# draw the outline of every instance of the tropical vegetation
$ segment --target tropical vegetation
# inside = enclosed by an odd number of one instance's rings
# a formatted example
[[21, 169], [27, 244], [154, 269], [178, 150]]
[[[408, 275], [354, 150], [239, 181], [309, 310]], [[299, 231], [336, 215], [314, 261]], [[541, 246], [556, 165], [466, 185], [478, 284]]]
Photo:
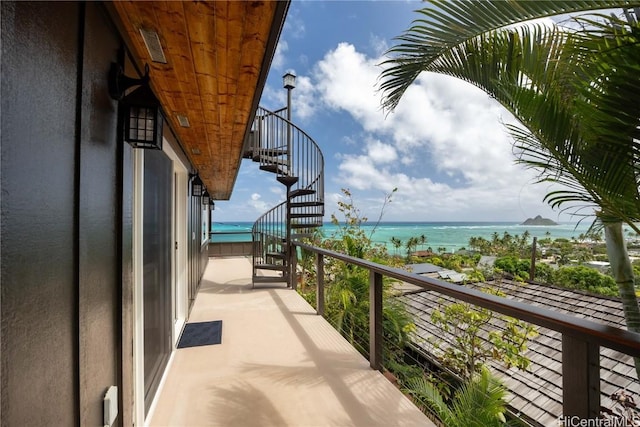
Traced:
[[[525, 371], [531, 362], [525, 355], [528, 340], [537, 336], [537, 329], [532, 325], [514, 318], [500, 315], [490, 310], [473, 306], [467, 303], [458, 302], [449, 304], [444, 304], [439, 308], [432, 311], [431, 321], [449, 337], [444, 344], [442, 338], [434, 337], [432, 341], [442, 362], [459, 376], [464, 379], [469, 379], [483, 367], [491, 359], [503, 362], [506, 367], [514, 366]], [[487, 330], [490, 325], [495, 324], [494, 319], [500, 320], [504, 326], [499, 329]], [[504, 296], [500, 292], [487, 287], [483, 292]]]
[[507, 393], [507, 389], [484, 365], [480, 370], [465, 382], [455, 393], [449, 403], [439, 387], [422, 377], [411, 378], [408, 382], [407, 393], [413, 397], [416, 402], [426, 410], [435, 412], [439, 419], [448, 427], [492, 427], [504, 426], [506, 421], [506, 405], [505, 400]]
[[[640, 39], [638, 17], [627, 8], [640, 6], [639, 1], [495, 1], [489, 2], [432, 0], [418, 12], [420, 16], [389, 51], [380, 86], [384, 94], [383, 105], [387, 110], [393, 110], [411, 84], [424, 71], [449, 75], [472, 83], [497, 100], [520, 122], [521, 126], [506, 125], [513, 138], [518, 161], [539, 172], [539, 181], [561, 184], [561, 188], [548, 193], [546, 200], [554, 207], [572, 209], [576, 215], [595, 214], [594, 226], [604, 227], [608, 256], [622, 302], [628, 329], [640, 333], [640, 311], [635, 292], [633, 271], [623, 237], [622, 224], [626, 223], [638, 234], [640, 217], [640, 196], [638, 188], [640, 177], [640, 130], [638, 123], [640, 116]], [[624, 15], [591, 15], [571, 18], [572, 28], [537, 23], [520, 24], [535, 19], [615, 7], [624, 8]], [[640, 379], [640, 359], [636, 359], [636, 371]]]
[[[327, 259], [324, 272], [327, 277], [325, 298], [326, 306], [325, 318], [364, 355], [369, 355], [369, 271], [363, 268], [332, 259]], [[384, 246], [374, 244], [370, 238], [374, 230], [367, 234], [361, 226], [369, 220], [360, 211], [355, 204], [349, 189], [342, 189], [342, 199], [338, 204], [339, 213], [342, 218], [332, 215], [332, 222], [336, 227], [336, 232], [326, 238], [317, 235], [312, 243], [318, 246], [344, 253], [351, 256], [370, 260], [387, 265], [400, 265], [393, 257], [389, 257]], [[385, 343], [394, 344], [385, 346], [385, 359], [394, 361], [402, 356], [402, 352], [415, 326], [405, 307], [395, 298], [391, 281], [386, 278], [383, 284], [383, 331]], [[315, 289], [301, 288], [301, 294], [311, 303], [315, 303]], [[301, 258], [306, 266], [303, 275], [312, 275], [316, 273], [304, 252]], [[385, 196], [380, 215], [381, 219], [385, 207], [391, 202], [394, 191]]]
[[[501, 414], [505, 405], [503, 394], [497, 393], [492, 398], [501, 398], [495, 401], [478, 395], [477, 386], [486, 391], [486, 373], [483, 367], [490, 359], [502, 361], [507, 367], [513, 366], [525, 370], [529, 364], [526, 354], [528, 340], [537, 334], [535, 327], [524, 322], [464, 303], [443, 304], [432, 312], [432, 322], [456, 338], [448, 342], [435, 338], [430, 340], [434, 353], [442, 365], [441, 369], [427, 366], [430, 362], [411, 345], [421, 341], [415, 334], [416, 327], [406, 306], [399, 298], [393, 280], [383, 281], [383, 352], [384, 368], [391, 374], [400, 387], [420, 401], [423, 389], [421, 384], [428, 382], [446, 399], [479, 399], [475, 405], [499, 404], [499, 409], [490, 416]], [[362, 355], [369, 356], [369, 272], [365, 269], [344, 263], [329, 257], [325, 260], [325, 317]], [[367, 234], [362, 226], [367, 220], [356, 206], [349, 189], [343, 189], [338, 208], [340, 216], [332, 215], [332, 221], [336, 231], [330, 236], [314, 235], [311, 244], [390, 266], [402, 266], [408, 259], [388, 254], [384, 246], [374, 244], [371, 239], [372, 231]], [[303, 251], [299, 256], [302, 272], [301, 284], [306, 283], [316, 274], [311, 257]], [[443, 258], [451, 267], [460, 268], [478, 261], [449, 255]], [[315, 303], [315, 287], [301, 286], [297, 289], [311, 304]], [[406, 257], [411, 259], [414, 245], [426, 244], [426, 235], [411, 239]], [[392, 200], [393, 192], [385, 196], [378, 223], [382, 217], [385, 208]], [[492, 330], [488, 325], [493, 318], [499, 318], [503, 327]], [[434, 403], [425, 400], [422, 404], [430, 408]], [[491, 379], [492, 390], [498, 385]], [[497, 293], [489, 287], [486, 292]]]

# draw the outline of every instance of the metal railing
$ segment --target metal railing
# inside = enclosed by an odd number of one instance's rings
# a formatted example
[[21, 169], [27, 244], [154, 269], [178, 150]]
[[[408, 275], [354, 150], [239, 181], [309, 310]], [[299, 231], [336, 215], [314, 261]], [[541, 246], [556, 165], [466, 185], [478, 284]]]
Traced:
[[252, 159], [260, 163], [260, 168], [276, 174], [277, 178], [287, 189], [287, 199], [264, 214], [255, 222], [252, 231], [254, 243], [253, 250], [253, 275], [256, 279], [259, 268], [269, 265], [273, 268], [283, 265], [282, 278], [290, 284], [290, 270], [292, 254], [288, 243], [295, 234], [307, 232], [319, 223], [324, 213], [324, 161], [322, 153], [317, 143], [303, 131], [284, 117], [285, 110], [270, 111], [259, 106], [250, 135], [250, 150]]
[[282, 252], [282, 247], [286, 242], [287, 234], [286, 221], [287, 215], [286, 206], [286, 202], [282, 202], [258, 218], [254, 224], [252, 229], [253, 249], [253, 261], [254, 275], [257, 266], [273, 261], [269, 255]]
[[293, 245], [316, 254], [316, 310], [319, 315], [324, 315], [325, 307], [324, 294], [324, 271], [325, 257], [336, 259], [346, 263], [364, 268], [369, 271], [369, 359], [372, 369], [381, 370], [383, 349], [382, 314], [383, 277], [393, 278], [432, 291], [527, 322], [559, 332], [562, 337], [562, 395], [563, 413], [565, 417], [577, 417], [585, 420], [598, 418], [600, 409], [600, 347], [606, 347], [634, 357], [640, 357], [640, 334], [598, 323], [581, 318], [497, 296], [432, 278], [425, 277], [396, 268], [390, 267], [299, 242], [294, 241]]
[[253, 157], [263, 169], [270, 170], [279, 177], [295, 177], [299, 180], [291, 186], [291, 190], [301, 189], [314, 191], [315, 195], [314, 201], [324, 201], [324, 185], [323, 172], [324, 162], [322, 153], [316, 142], [301, 129], [284, 117], [281, 112], [273, 112], [259, 107], [251, 130], [253, 143], [251, 148]]

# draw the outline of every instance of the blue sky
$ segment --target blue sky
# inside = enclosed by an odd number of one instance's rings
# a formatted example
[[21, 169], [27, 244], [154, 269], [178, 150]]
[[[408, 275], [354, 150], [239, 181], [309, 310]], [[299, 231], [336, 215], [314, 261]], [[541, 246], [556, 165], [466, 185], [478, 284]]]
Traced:
[[[384, 221], [520, 221], [538, 214], [560, 221], [571, 221], [569, 217], [552, 210], [542, 199], [550, 189], [546, 184], [535, 184], [535, 173], [515, 164], [510, 140], [503, 125], [514, 121], [508, 113], [481, 91], [462, 81], [424, 72], [407, 92], [394, 113], [387, 115], [380, 109], [380, 95], [375, 89], [384, 53], [417, 16], [414, 11], [423, 5], [417, 1], [301, 1], [293, 0], [291, 4], [260, 105], [273, 110], [286, 106], [286, 92], [282, 87], [282, 74], [292, 70], [297, 76], [296, 88], [292, 91], [293, 121], [313, 138], [323, 150], [325, 161], [325, 177], [326, 221], [337, 210], [336, 203], [341, 197], [341, 188], [350, 188], [356, 205], [372, 220], [378, 217], [384, 196], [394, 188], [398, 189], [384, 214]], [[215, 222], [252, 221], [284, 199], [284, 187], [250, 160], [243, 161], [230, 201], [216, 201]]]

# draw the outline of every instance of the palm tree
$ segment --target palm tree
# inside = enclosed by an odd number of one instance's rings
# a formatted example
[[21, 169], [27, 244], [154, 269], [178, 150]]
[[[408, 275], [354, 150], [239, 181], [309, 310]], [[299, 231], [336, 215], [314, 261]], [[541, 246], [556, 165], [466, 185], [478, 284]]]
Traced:
[[397, 255], [400, 248], [402, 247], [403, 243], [401, 239], [395, 237], [391, 237], [390, 241], [393, 246], [395, 249], [395, 254]]
[[415, 237], [410, 237], [406, 243], [405, 246], [407, 250], [407, 259], [409, 259], [411, 255], [417, 246], [419, 241], [419, 239]]
[[[544, 199], [554, 207], [576, 204], [596, 207], [596, 223], [604, 227], [608, 255], [621, 297], [628, 329], [640, 333], [640, 311], [635, 293], [633, 272], [622, 233], [622, 224], [626, 223], [636, 232], [640, 231], [636, 224], [640, 219], [640, 195], [638, 191], [640, 143], [638, 120], [640, 116], [640, 85], [637, 76], [640, 71], [640, 24], [628, 12], [625, 19], [606, 16], [576, 20], [582, 27], [577, 31], [568, 31], [545, 25], [509, 26], [533, 19], [597, 9], [640, 6], [640, 1], [505, 1], [483, 2], [429, 0], [430, 6], [417, 12], [422, 15], [388, 52], [392, 57], [383, 64], [387, 67], [382, 74], [383, 106], [390, 110], [395, 108], [404, 93], [421, 72], [428, 71], [454, 76], [476, 85], [498, 101], [525, 127], [507, 126], [514, 139], [519, 162], [539, 171], [539, 181], [560, 183], [564, 189], [549, 193]], [[636, 359], [636, 371], [640, 379], [640, 359]]]
[[419, 238], [419, 242], [421, 246], [421, 249], [424, 249], [424, 245], [425, 245], [427, 241], [427, 236], [426, 238], [425, 234], [421, 234]]
[[507, 389], [496, 377], [492, 376], [488, 368], [483, 366], [478, 373], [467, 381], [455, 394], [450, 406], [446, 402], [439, 389], [423, 377], [409, 379], [406, 391], [422, 404], [435, 412], [440, 420], [448, 427], [480, 427], [505, 426], [506, 399]]

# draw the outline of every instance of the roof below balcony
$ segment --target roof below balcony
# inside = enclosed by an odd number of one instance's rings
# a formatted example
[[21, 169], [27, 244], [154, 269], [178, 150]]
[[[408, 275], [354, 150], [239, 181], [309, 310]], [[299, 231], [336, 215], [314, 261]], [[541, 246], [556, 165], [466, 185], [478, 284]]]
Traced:
[[[141, 71], [147, 63], [150, 67], [151, 85], [162, 105], [166, 118], [187, 156], [199, 174], [212, 198], [218, 200], [226, 200], [230, 198], [240, 165], [244, 141], [262, 92], [290, 1], [189, 1], [185, 2], [159, 1], [118, 1], [107, 4], [138, 67]], [[140, 30], [151, 31], [157, 34], [167, 63], [153, 62]], [[180, 126], [178, 115], [188, 118], [189, 127]]]
[[[532, 425], [552, 426], [563, 414], [562, 373], [562, 336], [559, 332], [537, 326], [538, 335], [528, 341], [526, 355], [532, 364], [524, 371], [492, 360], [488, 362], [493, 371], [501, 378], [509, 390], [508, 404], [522, 417], [533, 420]], [[521, 283], [503, 278], [479, 283], [469, 283], [464, 286], [478, 290], [489, 288], [502, 292], [505, 297], [534, 306], [541, 307], [615, 327], [625, 329], [625, 321], [621, 301], [617, 298], [606, 297], [575, 290], [532, 282]], [[409, 293], [402, 297], [415, 321], [417, 328], [416, 346], [423, 349], [425, 355], [440, 354], [441, 350], [456, 340], [454, 336], [433, 323], [431, 315], [434, 310], [446, 305], [459, 302], [452, 298], [432, 291], [406, 287]], [[640, 382], [636, 381], [633, 357], [608, 348], [600, 348], [601, 406], [608, 408], [615, 407], [610, 394], [624, 388], [636, 398], [640, 393]], [[480, 338], [485, 340], [490, 331], [503, 329], [504, 322], [495, 316], [490, 319], [489, 324], [483, 326]], [[431, 343], [436, 336], [442, 340], [440, 349], [435, 349]], [[438, 278], [437, 272], [428, 272], [424, 276]]]

